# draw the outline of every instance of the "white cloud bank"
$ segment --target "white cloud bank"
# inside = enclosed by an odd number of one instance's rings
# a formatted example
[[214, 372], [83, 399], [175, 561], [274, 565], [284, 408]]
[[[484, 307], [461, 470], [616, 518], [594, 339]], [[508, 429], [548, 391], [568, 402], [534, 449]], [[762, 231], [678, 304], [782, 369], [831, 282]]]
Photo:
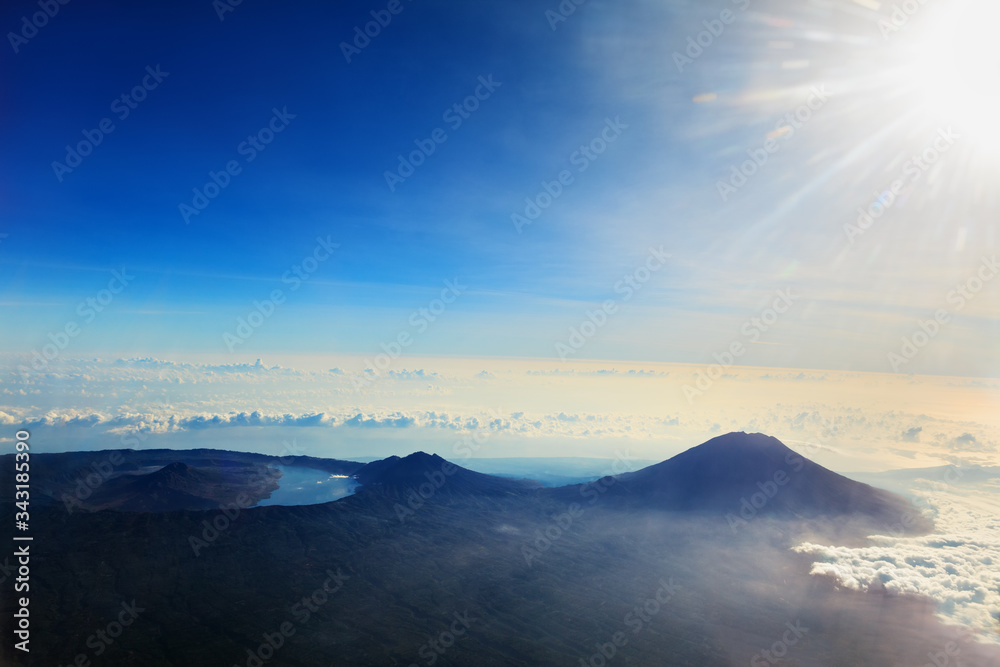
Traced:
[[[201, 434], [198, 446], [259, 450], [261, 442], [289, 430], [308, 431], [319, 446], [325, 438], [348, 445], [330, 450], [338, 455], [407, 454], [415, 448], [449, 444], [452, 435], [484, 430], [507, 437], [489, 456], [616, 456], [615, 449], [625, 440], [639, 459], [662, 460], [719, 433], [736, 430], [759, 431], [776, 436], [792, 447], [807, 448], [818, 462], [836, 470], [855, 471], [934, 466], [950, 461], [996, 465], [1000, 410], [995, 409], [1000, 381], [845, 372], [731, 367], [691, 402], [683, 389], [706, 370], [698, 365], [479, 359], [411, 359], [374, 377], [361, 359], [310, 357], [224, 360], [98, 359], [58, 359], [41, 372], [22, 372], [24, 359], [0, 356], [0, 426], [31, 426], [44, 431], [46, 451], [115, 446], [120, 435], [135, 432], [151, 436], [142, 446], [186, 446], [179, 436], [158, 444], [156, 436]], [[384, 447], [371, 453], [359, 440], [382, 438]]]
[[989, 485], [961, 488], [953, 487], [925, 496], [936, 525], [935, 532], [927, 536], [908, 538], [873, 536], [874, 545], [860, 548], [839, 547], [808, 543], [796, 547], [797, 551], [814, 555], [821, 559], [812, 566], [812, 574], [832, 576], [844, 587], [860, 591], [883, 590], [889, 594], [915, 594], [925, 596], [937, 602], [939, 616], [944, 622], [972, 629], [980, 640], [1000, 644], [1000, 503], [996, 498], [997, 487]]

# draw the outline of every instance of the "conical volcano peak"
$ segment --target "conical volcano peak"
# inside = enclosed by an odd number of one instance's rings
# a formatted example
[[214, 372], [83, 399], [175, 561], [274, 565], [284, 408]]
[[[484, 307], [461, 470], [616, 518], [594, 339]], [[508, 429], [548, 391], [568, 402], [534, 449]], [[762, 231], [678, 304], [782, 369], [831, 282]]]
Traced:
[[703, 449], [760, 450], [779, 448], [785, 450], [789, 449], [778, 438], [758, 432], [750, 433], [741, 431], [729, 433], [715, 437], [688, 451]]
[[746, 499], [762, 493], [766, 497], [758, 513], [795, 518], [830, 517], [860, 514], [883, 524], [889, 523], [911, 509], [909, 503], [897, 496], [847, 478], [828, 469], [787, 447], [777, 438], [759, 433], [734, 432], [718, 436], [662, 462], [616, 478], [618, 483], [607, 491], [607, 497], [620, 497], [623, 503], [636, 507], [732, 514], [739, 511]]
[[428, 454], [422, 451], [417, 451], [398, 460], [403, 463], [410, 464], [432, 463], [439, 464], [446, 461], [443, 458], [436, 454]]

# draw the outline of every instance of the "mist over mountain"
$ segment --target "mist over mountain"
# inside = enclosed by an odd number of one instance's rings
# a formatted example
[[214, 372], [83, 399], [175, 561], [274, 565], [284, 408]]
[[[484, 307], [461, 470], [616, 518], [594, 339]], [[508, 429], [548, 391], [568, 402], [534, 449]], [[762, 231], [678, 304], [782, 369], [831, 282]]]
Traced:
[[[329, 468], [350, 469], [361, 486], [353, 495], [320, 505], [249, 507], [223, 503], [212, 509], [161, 510], [164, 503], [201, 504], [233, 470], [250, 470], [251, 459], [234, 452], [197, 453], [198, 466], [180, 460], [108, 479], [93, 495], [117, 511], [70, 512], [55, 502], [39, 512], [34, 557], [45, 577], [31, 583], [38, 610], [29, 664], [70, 664], [81, 654], [96, 658], [88, 639], [134, 599], [143, 632], [125, 632], [105, 649], [112, 664], [343, 665], [580, 665], [615, 660], [623, 664], [729, 665], [767, 664], [771, 649], [787, 653], [787, 664], [920, 664], [956, 636], [934, 618], [934, 604], [924, 598], [845, 590], [833, 578], [810, 576], [811, 557], [791, 550], [805, 536], [825, 535], [864, 542], [867, 527], [910, 507], [903, 499], [832, 473], [765, 435], [724, 435], [656, 465], [579, 485], [557, 488], [477, 473], [424, 452], [367, 463], [312, 462]], [[963, 665], [999, 665], [994, 649], [970, 641], [962, 644]], [[735, 528], [726, 518], [755, 492], [765, 493], [767, 502]], [[154, 459], [186, 458], [186, 452], [156, 452]], [[779, 489], [769, 496], [757, 483], [769, 480]], [[72, 463], [88, 467], [85, 457], [75, 453]], [[13, 459], [7, 455], [0, 466], [9, 471]]]

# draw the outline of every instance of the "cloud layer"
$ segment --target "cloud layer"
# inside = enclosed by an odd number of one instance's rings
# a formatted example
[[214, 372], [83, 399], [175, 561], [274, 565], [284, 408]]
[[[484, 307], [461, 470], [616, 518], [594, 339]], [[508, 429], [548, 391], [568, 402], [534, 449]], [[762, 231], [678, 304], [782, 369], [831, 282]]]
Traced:
[[945, 622], [973, 629], [981, 640], [1000, 644], [1000, 505], [994, 501], [996, 490], [977, 487], [960, 489], [950, 485], [942, 491], [940, 482], [932, 495], [922, 494], [936, 523], [935, 533], [923, 537], [899, 538], [891, 536], [873, 536], [873, 546], [853, 548], [806, 543], [797, 547], [797, 551], [814, 555], [821, 559], [812, 566], [812, 574], [831, 576], [846, 588], [864, 591], [884, 591], [890, 594], [915, 594], [929, 597], [938, 603], [939, 615]]
[[[235, 364], [154, 359], [58, 360], [41, 372], [24, 372], [21, 358], [0, 358], [0, 424], [44, 429], [49, 450], [73, 449], [104, 435], [108, 447], [122, 434], [214, 434], [219, 447], [255, 448], [255, 440], [293, 428], [343, 434], [343, 438], [386, 437], [397, 432], [401, 454], [412, 451], [415, 436], [434, 449], [434, 440], [483, 430], [537, 443], [530, 448], [533, 455], [613, 455], [614, 442], [627, 440], [640, 458], [663, 459], [720, 433], [735, 430], [760, 431], [775, 435], [794, 448], [807, 448], [820, 463], [841, 471], [882, 470], [903, 467], [928, 467], [947, 463], [995, 464], [1000, 417], [989, 408], [1000, 382], [991, 380], [769, 369], [733, 366], [706, 385], [704, 367], [681, 364], [618, 364], [574, 362], [414, 359], [414, 366], [374, 371], [361, 359], [294, 359], [284, 366], [254, 359]], [[690, 397], [687, 388], [698, 385], [700, 394]]]

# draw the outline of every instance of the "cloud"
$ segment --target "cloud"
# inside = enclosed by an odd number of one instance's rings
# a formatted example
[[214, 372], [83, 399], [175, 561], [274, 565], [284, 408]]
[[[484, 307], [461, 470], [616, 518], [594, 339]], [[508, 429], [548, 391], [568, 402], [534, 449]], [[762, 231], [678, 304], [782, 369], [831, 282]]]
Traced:
[[902, 440], [908, 442], [919, 442], [919, 434], [922, 432], [923, 428], [918, 426], [910, 428], [903, 433], [901, 437]]
[[997, 625], [1000, 620], [1000, 506], [983, 504], [952, 489], [938, 492], [927, 500], [936, 524], [935, 533], [926, 536], [907, 538], [872, 536], [872, 546], [853, 548], [806, 543], [796, 547], [795, 551], [820, 557], [820, 561], [813, 564], [811, 574], [834, 577], [845, 588], [863, 591], [884, 589], [888, 594], [912, 594], [926, 596], [938, 602], [938, 615], [946, 622], [972, 628], [980, 632], [980, 639], [1000, 644]]
[[352, 427], [373, 428], [391, 427], [398, 428], [405, 428], [413, 426], [417, 423], [413, 417], [402, 415], [397, 415], [386, 417], [366, 416], [359, 413], [343, 421], [344, 426]]
[[[394, 370], [390, 370], [385, 373], [386, 377], [399, 380], [418, 380], [435, 379], [439, 378], [438, 373], [425, 371], [424, 369], [419, 369], [413, 370], [403, 369], [398, 371]], [[371, 375], [378, 376], [379, 372], [369, 368], [364, 373]]]
[[223, 413], [200, 412], [189, 414], [169, 411], [151, 412], [131, 412], [110, 416], [105, 414], [51, 411], [32, 420], [20, 420], [14, 415], [0, 414], [0, 419], [8, 419], [13, 423], [24, 423], [27, 428], [82, 429], [114, 435], [123, 435], [131, 433], [161, 434], [220, 429], [297, 427], [302, 428], [421, 429], [466, 432], [481, 430], [513, 433], [528, 437], [586, 437], [596, 435], [615, 437], [640, 435], [628, 416], [601, 414], [569, 414], [564, 412], [532, 415], [521, 412], [505, 415], [493, 410], [483, 412], [465, 413], [415, 410], [411, 411], [353, 411], [290, 413], [270, 413], [260, 410]]
[[220, 426], [238, 427], [243, 426], [295, 426], [299, 427], [318, 426], [330, 423], [323, 413], [299, 415], [265, 415], [258, 411], [250, 412], [231, 413], [226, 415], [201, 415], [178, 419], [175, 415], [170, 418], [172, 423], [176, 423], [180, 429], [199, 429]]
[[996, 445], [992, 443], [982, 442], [970, 433], [966, 432], [958, 436], [952, 438], [949, 442], [949, 446], [953, 450], [972, 452], [991, 452], [996, 450]]
[[[992, 396], [998, 383], [967, 383], [960, 379], [733, 367], [693, 404], [687, 402], [682, 386], [690, 381], [691, 365], [610, 366], [605, 362], [571, 362], [555, 370], [550, 361], [522, 361], [414, 359], [414, 366], [384, 372], [360, 392], [357, 383], [367, 363], [362, 359], [330, 358], [291, 367], [253, 358], [245, 363], [198, 363], [151, 358], [57, 359], [44, 372], [22, 377], [10, 355], [0, 355], [0, 424], [31, 424], [50, 429], [47, 442], [54, 447], [74, 449], [104, 433], [209, 433], [220, 429], [301, 427], [366, 430], [381, 435], [420, 428], [431, 438], [434, 431], [468, 431], [474, 423], [519, 437], [550, 439], [542, 447], [553, 455], [573, 455], [585, 440], [628, 438], [642, 457], [661, 460], [720, 433], [743, 430], [772, 434], [794, 447], [807, 442], [819, 463], [835, 469], [854, 471], [936, 466], [948, 461], [989, 465], [1000, 420], [973, 407]], [[913, 382], [923, 391], [933, 391], [947, 411], [934, 415], [882, 408], [881, 397], [913, 391]], [[247, 431], [218, 440], [221, 446], [246, 448], [253, 439]], [[909, 451], [900, 450], [901, 435], [919, 430], [919, 443]], [[491, 410], [504, 415], [504, 421], [496, 422]], [[594, 445], [604, 451], [615, 443]]]

